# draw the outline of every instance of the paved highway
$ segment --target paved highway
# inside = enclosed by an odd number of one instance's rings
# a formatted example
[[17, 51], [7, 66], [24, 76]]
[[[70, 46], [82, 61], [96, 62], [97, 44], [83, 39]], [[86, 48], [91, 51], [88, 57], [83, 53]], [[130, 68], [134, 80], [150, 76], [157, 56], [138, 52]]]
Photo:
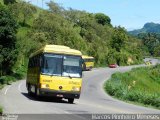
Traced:
[[[92, 71], [88, 71], [84, 72], [82, 90], [80, 99], [76, 100], [75, 100], [74, 104], [69, 104], [66, 99], [59, 100], [44, 98], [40, 100], [38, 100], [33, 97], [28, 96], [25, 84], [25, 80], [20, 81], [16, 82], [11, 85], [7, 86], [3, 89], [0, 92], [0, 104], [3, 106], [5, 115], [6, 114], [22, 114], [18, 116], [18, 120], [59, 120], [63, 119], [68, 120], [87, 120], [92, 119], [92, 116], [87, 114], [111, 114], [109, 113], [115, 114], [119, 113], [132, 114], [148, 114], [146, 113], [160, 114], [160, 110], [138, 106], [126, 103], [115, 99], [106, 94], [103, 89], [103, 85], [106, 80], [114, 73], [120, 71], [118, 72], [123, 72], [131, 70], [131, 68], [135, 67], [139, 67], [137, 66], [129, 66], [127, 67], [109, 68], [105, 68], [93, 69]], [[156, 64], [157, 60], [152, 60], [154, 64], [155, 62]], [[63, 115], [56, 115], [58, 114], [65, 114]], [[28, 115], [28, 114], [32, 114], [32, 115]], [[82, 114], [86, 114], [86, 115], [82, 115]]]

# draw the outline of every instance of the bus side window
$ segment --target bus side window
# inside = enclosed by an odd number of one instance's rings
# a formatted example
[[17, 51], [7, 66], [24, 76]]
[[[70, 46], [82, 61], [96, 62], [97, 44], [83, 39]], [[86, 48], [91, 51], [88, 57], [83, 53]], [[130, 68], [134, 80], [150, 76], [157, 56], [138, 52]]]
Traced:
[[39, 55], [38, 55], [36, 60], [37, 62], [37, 66], [39, 66]]
[[31, 61], [31, 67], [34, 67], [34, 57]]
[[36, 67], [36, 57], [34, 57], [33, 60], [33, 67]]
[[37, 68], [38, 64], [38, 56], [36, 56], [35, 59], [35, 65]]
[[40, 59], [39, 63], [40, 62], [39, 64], [41, 68], [43, 65], [43, 58], [41, 54]]
[[31, 67], [31, 59], [29, 59], [28, 66], [29, 67]]
[[34, 67], [34, 58], [33, 56], [32, 63], [32, 67]]

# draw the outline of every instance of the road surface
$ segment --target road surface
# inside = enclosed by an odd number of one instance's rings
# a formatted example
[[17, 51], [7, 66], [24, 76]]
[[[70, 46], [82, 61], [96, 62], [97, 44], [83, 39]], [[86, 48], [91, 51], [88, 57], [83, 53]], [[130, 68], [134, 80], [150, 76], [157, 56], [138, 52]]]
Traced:
[[[25, 80], [23, 80], [16, 82], [11, 85], [7, 86], [0, 91], [0, 104], [3, 106], [5, 115], [6, 114], [18, 114], [18, 120], [59, 120], [63, 119], [68, 120], [88, 120], [93, 119], [91, 115], [89, 114], [125, 114], [160, 114], [160, 110], [134, 105], [117, 100], [111, 97], [104, 92], [103, 87], [104, 82], [114, 73], [120, 71], [118, 72], [123, 72], [128, 71], [132, 68], [138, 66], [130, 66], [126, 67], [110, 68], [105, 68], [93, 69], [92, 71], [88, 71], [84, 72], [82, 90], [80, 99], [76, 100], [75, 100], [74, 104], [69, 104], [66, 99], [59, 100], [44, 98], [40, 100], [37, 100], [36, 98], [28, 96], [25, 84]], [[63, 115], [58, 115], [61, 114]]]

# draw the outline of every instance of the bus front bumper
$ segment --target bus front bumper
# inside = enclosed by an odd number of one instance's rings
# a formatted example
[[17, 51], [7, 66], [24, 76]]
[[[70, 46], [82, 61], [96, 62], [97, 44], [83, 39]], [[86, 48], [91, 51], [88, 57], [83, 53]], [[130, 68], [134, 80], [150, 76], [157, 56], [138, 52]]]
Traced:
[[40, 95], [41, 96], [48, 96], [53, 97], [66, 98], [74, 98], [79, 99], [80, 95], [80, 92], [70, 91], [61, 91], [53, 90], [42, 88], [39, 89]]

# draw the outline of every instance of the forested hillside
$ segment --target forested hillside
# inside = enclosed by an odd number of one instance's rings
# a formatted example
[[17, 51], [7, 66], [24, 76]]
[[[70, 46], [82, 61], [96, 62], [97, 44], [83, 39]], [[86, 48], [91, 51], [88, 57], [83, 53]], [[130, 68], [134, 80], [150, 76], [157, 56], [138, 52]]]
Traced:
[[[0, 76], [11, 75], [11, 74], [17, 76], [22, 75], [26, 70], [27, 62], [29, 55], [46, 44], [56, 44], [69, 46], [69, 47], [80, 50], [84, 54], [90, 55], [95, 57], [96, 66], [106, 66], [111, 63], [117, 63], [118, 65], [122, 65], [137, 64], [142, 62], [143, 54], [143, 45], [141, 41], [134, 37], [130, 36], [124, 28], [120, 27], [113, 27], [111, 23], [111, 19], [106, 15], [102, 13], [97, 13], [95, 14], [77, 10], [72, 9], [66, 10], [64, 8], [53, 2], [48, 3], [49, 10], [44, 10], [25, 2], [16, 2], [13, 0], [13, 2], [8, 4], [0, 5], [0, 68]], [[130, 57], [134, 61], [130, 63], [127, 62]]]
[[139, 33], [137, 37], [142, 40], [143, 43], [146, 49], [146, 52], [147, 50], [150, 54], [151, 55], [157, 57], [159, 57], [160, 55], [160, 33], [141, 33], [140, 35]]
[[144, 24], [143, 28], [142, 29], [132, 30], [134, 31], [129, 31], [129, 33], [133, 35], [137, 35], [143, 33], [160, 33], [160, 24], [151, 22], [152, 23], [148, 23]]
[[145, 47], [146, 51], [148, 51], [150, 55], [157, 57], [159, 57], [160, 55], [160, 24], [156, 23], [158, 24], [151, 22], [153, 23], [146, 23], [142, 29], [137, 30], [129, 31], [129, 33], [135, 36], [139, 39], [142, 40], [142, 41], [144, 45], [144, 49]]

